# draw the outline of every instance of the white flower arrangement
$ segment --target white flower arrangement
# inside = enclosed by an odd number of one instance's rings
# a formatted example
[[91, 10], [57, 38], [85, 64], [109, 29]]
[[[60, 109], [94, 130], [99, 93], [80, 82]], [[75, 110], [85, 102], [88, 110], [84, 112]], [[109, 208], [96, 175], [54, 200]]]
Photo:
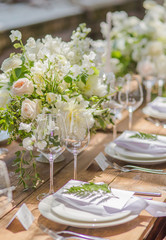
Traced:
[[[166, 10], [166, 0], [162, 6], [155, 1], [147, 0], [143, 4], [145, 11], [145, 15], [142, 20], [134, 16], [128, 16], [126, 12], [122, 11], [112, 13], [112, 21], [113, 27], [110, 34], [111, 54], [111, 60], [116, 58], [116, 68], [112, 68], [112, 69], [116, 75], [123, 75], [129, 72], [137, 72], [144, 75], [144, 76], [149, 74], [149, 70], [154, 66], [152, 74], [161, 75], [158, 77], [166, 77], [166, 63], [165, 59], [166, 53], [166, 16], [165, 18]], [[101, 32], [106, 40], [108, 24], [103, 22], [101, 25]], [[165, 62], [162, 61], [162, 65], [158, 64], [163, 60]], [[144, 63], [147, 63], [145, 68]], [[147, 73], [145, 72], [147, 68]]]
[[[84, 113], [88, 119], [90, 129], [105, 128], [111, 121], [110, 109], [102, 107], [104, 102], [108, 101], [110, 93], [107, 84], [99, 76], [99, 72], [96, 66], [96, 55], [92, 49], [91, 45], [92, 41], [87, 35], [91, 29], [86, 28], [85, 24], [81, 24], [72, 34], [71, 41], [66, 42], [59, 38], [48, 35], [41, 39], [36, 40], [32, 37], [28, 39], [24, 46], [22, 42], [22, 34], [18, 31], [12, 31], [10, 36], [15, 48], [21, 51], [18, 53], [12, 53], [9, 58], [5, 59], [1, 67], [2, 72], [0, 75], [0, 86], [5, 100], [5, 104], [8, 102], [7, 106], [0, 108], [0, 125], [1, 129], [8, 130], [10, 137], [10, 142], [14, 140], [19, 136], [25, 149], [32, 151], [34, 146], [41, 145], [43, 148], [43, 144], [36, 142], [35, 135], [35, 124], [38, 114], [45, 113], [52, 113], [56, 114], [59, 112], [69, 111], [67, 112], [79, 111]], [[21, 156], [21, 152], [17, 152], [17, 157], [15, 162], [18, 167], [20, 178], [20, 182], [27, 188], [25, 172], [23, 164], [28, 164]], [[35, 169], [35, 179], [38, 179], [38, 175]], [[9, 98], [6, 100], [6, 95]], [[80, 125], [83, 125], [80, 120]]]

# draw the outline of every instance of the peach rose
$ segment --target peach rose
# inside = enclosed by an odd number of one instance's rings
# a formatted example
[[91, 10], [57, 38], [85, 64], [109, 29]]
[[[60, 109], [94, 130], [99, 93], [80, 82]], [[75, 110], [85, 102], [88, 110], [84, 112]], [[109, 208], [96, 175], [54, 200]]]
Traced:
[[33, 93], [34, 89], [33, 83], [29, 80], [26, 78], [22, 78], [20, 79], [15, 82], [14, 83], [12, 87], [12, 91], [14, 95], [20, 96], [26, 94], [31, 95]]
[[36, 115], [37, 117], [38, 112], [37, 107], [38, 109], [38, 102], [32, 101], [28, 99], [25, 99], [22, 103], [21, 112], [21, 116], [25, 119], [33, 119], [31, 120], [35, 119]]

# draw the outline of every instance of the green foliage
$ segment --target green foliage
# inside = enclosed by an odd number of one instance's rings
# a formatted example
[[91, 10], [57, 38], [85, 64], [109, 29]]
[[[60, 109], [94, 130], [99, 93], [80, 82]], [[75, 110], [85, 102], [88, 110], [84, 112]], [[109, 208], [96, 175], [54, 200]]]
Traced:
[[107, 184], [97, 184], [90, 182], [91, 183], [86, 183], [79, 186], [74, 186], [68, 189], [66, 189], [65, 193], [73, 194], [74, 193], [81, 194], [85, 194], [95, 192], [100, 192], [102, 191], [104, 193], [111, 193], [111, 191]]
[[141, 132], [139, 132], [135, 134], [129, 137], [131, 138], [135, 138], [142, 139], [147, 140], [145, 139], [149, 140], [153, 140], [153, 141], [157, 140], [157, 136], [152, 134], [148, 134]]

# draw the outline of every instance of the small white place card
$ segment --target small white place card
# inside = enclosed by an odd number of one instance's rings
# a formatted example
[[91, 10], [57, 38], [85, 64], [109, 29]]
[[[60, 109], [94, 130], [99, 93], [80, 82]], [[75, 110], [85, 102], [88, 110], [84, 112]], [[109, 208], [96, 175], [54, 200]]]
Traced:
[[22, 225], [27, 231], [28, 229], [31, 225], [34, 220], [34, 217], [31, 212], [28, 208], [26, 204], [24, 203], [13, 217], [10, 221], [8, 225], [7, 226], [7, 227], [12, 223], [15, 218], [17, 218]]
[[107, 163], [107, 159], [106, 158], [102, 152], [100, 152], [95, 158], [95, 160], [99, 166], [102, 170], [103, 171], [110, 165]]

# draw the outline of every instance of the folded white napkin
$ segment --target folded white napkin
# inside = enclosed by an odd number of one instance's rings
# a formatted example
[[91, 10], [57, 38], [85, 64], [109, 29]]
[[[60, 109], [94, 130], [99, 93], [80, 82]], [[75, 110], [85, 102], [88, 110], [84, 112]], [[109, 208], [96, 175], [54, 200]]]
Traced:
[[114, 143], [116, 143], [116, 145], [131, 151], [141, 153], [160, 154], [166, 153], [166, 138], [165, 136], [157, 135], [157, 139], [156, 140], [146, 139], [135, 138], [131, 138], [129, 137], [133, 136], [139, 132], [125, 130], [120, 136], [114, 140]]
[[95, 192], [94, 194], [90, 194], [83, 196], [79, 196], [75, 194], [66, 194], [64, 189], [68, 189], [73, 186], [79, 186], [85, 182], [83, 182], [74, 180], [70, 180], [70, 181], [54, 194], [54, 197], [59, 200], [58, 201], [69, 204], [70, 205], [75, 207], [76, 208], [86, 211], [91, 212], [102, 215], [108, 215], [108, 212], [104, 210], [107, 207], [111, 213], [118, 211], [119, 211], [124, 208], [124, 207], [131, 197], [133, 196], [134, 192], [129, 191], [125, 191], [111, 188], [111, 193], [106, 193], [104, 194]]
[[54, 194], [54, 198], [60, 202], [67, 205], [69, 208], [70, 204], [72, 208], [74, 207], [81, 210], [105, 216], [127, 210], [131, 211], [131, 214], [138, 214], [144, 209], [148, 212], [153, 216], [157, 217], [166, 216], [166, 203], [149, 200], [146, 200], [142, 198], [133, 196], [134, 192], [122, 190], [115, 189], [111, 188], [111, 192], [114, 194], [104, 194], [101, 196], [95, 193], [93, 197], [79, 197], [73, 194], [65, 194], [64, 192], [66, 188], [69, 188], [73, 186], [78, 186], [84, 183], [84, 182], [74, 180], [70, 180], [70, 181]]
[[156, 97], [152, 102], [148, 103], [148, 107], [149, 106], [153, 109], [158, 111], [162, 113], [166, 113], [166, 97]]

